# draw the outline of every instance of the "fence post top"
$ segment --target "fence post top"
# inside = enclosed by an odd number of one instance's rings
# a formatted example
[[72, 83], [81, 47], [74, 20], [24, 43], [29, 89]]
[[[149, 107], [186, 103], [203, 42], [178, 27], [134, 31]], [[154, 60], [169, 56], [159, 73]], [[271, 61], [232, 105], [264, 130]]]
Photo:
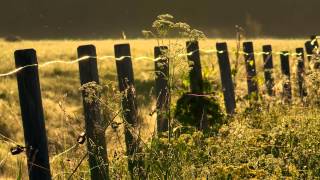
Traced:
[[95, 46], [92, 44], [88, 44], [86, 45], [82, 45], [78, 46], [77, 50], [78, 48], [78, 50], [86, 48], [90, 48], [95, 49]]
[[245, 53], [244, 55], [249, 57], [254, 58], [254, 49], [253, 42], [251, 41], [246, 41], [248, 42], [243, 42], [243, 50]]
[[191, 48], [191, 49], [195, 48], [199, 48], [199, 42], [196, 40], [190, 40], [192, 41], [187, 41], [186, 44], [187, 48]]
[[312, 46], [311, 43], [311, 41], [306, 41], [305, 44], [306, 47], [309, 48]]
[[36, 50], [32, 48], [28, 49], [20, 49], [15, 51], [14, 54], [17, 55], [29, 53], [28, 54], [30, 53], [31, 54], [36, 54]]
[[227, 43], [225, 42], [217, 42], [216, 45], [217, 50], [222, 50], [227, 49]]
[[220, 42], [216, 43], [216, 47], [217, 51], [218, 54], [227, 53], [228, 53], [228, 47], [226, 42], [221, 42], [219, 43]]
[[223, 44], [227, 45], [227, 42], [217, 42], [216, 45], [225, 45]]
[[267, 49], [271, 49], [273, 47], [269, 44], [267, 45], [263, 45], [263, 48]]
[[303, 48], [299, 47], [301, 48], [296, 48], [296, 52], [300, 52], [303, 53], [304, 52], [304, 48]]
[[317, 35], [314, 34], [309, 37], [312, 39], [312, 40], [317, 38]]
[[296, 51], [297, 55], [296, 55], [298, 58], [298, 60], [302, 58], [303, 60], [304, 56], [304, 48], [303, 48], [299, 47], [301, 48], [296, 48]]
[[130, 47], [130, 44], [128, 43], [124, 43], [122, 44], [115, 44], [114, 47], [117, 48]]
[[253, 42], [251, 41], [245, 41], [247, 42], [243, 42], [243, 44], [244, 46], [253, 45]]
[[36, 50], [34, 49], [22, 49], [20, 50], [16, 50], [14, 53], [15, 60], [16, 64], [16, 67], [20, 67], [33, 64], [38, 64], [37, 59]]
[[[114, 49], [116, 60], [124, 60], [127, 61], [127, 60], [131, 61], [131, 55], [130, 44], [126, 43], [127, 44], [116, 44], [114, 45]], [[121, 58], [119, 59], [116, 58]], [[116, 61], [118, 62], [120, 61]]]

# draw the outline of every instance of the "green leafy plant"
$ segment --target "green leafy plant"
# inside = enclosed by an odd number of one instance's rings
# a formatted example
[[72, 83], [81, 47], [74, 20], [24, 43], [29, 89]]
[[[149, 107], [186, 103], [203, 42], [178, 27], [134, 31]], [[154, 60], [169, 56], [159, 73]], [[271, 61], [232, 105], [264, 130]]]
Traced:
[[[186, 47], [182, 47], [179, 43], [172, 44], [170, 40], [168, 44], [164, 44], [164, 39], [169, 37], [173, 35], [179, 35], [179, 38], [185, 38], [191, 41], [196, 41], [205, 37], [204, 33], [196, 29], [192, 29], [187, 23], [179, 22], [174, 22], [174, 16], [167, 14], [159, 15], [152, 25], [153, 31], [143, 31], [146, 37], [150, 37], [156, 38], [159, 44], [168, 46], [169, 48], [165, 55], [169, 58], [169, 62], [170, 72], [168, 77], [170, 85], [170, 96], [174, 96], [176, 95], [180, 96], [177, 102], [174, 106], [175, 112], [174, 118], [180, 123], [184, 126], [192, 126], [197, 127], [199, 122], [204, 118], [209, 120], [210, 125], [214, 126], [216, 122], [220, 124], [222, 116], [221, 114], [219, 105], [213, 97], [197, 97], [189, 95], [184, 92], [188, 90], [190, 84], [189, 80], [188, 71], [184, 72], [180, 70], [185, 69], [191, 69], [181, 67], [181, 61], [185, 61], [185, 56], [181, 57], [182, 52], [186, 52]], [[205, 107], [200, 111], [205, 111], [205, 113], [197, 113], [197, 112], [202, 103]], [[184, 91], [179, 90], [179, 86], [184, 87]], [[195, 116], [196, 113], [198, 116]], [[186, 63], [183, 64], [187, 65]]]
[[175, 118], [184, 126], [188, 126], [199, 127], [199, 123], [205, 119], [209, 122], [209, 127], [210, 127], [216, 131], [218, 128], [223, 122], [223, 117], [219, 105], [214, 97], [206, 96], [198, 96], [186, 93], [180, 97], [176, 104], [175, 114]]

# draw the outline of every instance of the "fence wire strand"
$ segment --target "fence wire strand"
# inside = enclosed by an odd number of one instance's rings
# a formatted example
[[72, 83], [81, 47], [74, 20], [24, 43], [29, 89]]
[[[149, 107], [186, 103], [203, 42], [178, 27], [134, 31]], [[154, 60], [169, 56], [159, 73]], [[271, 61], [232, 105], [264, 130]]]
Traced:
[[0, 133], [0, 140], [1, 140], [9, 144], [12, 144], [16, 145], [20, 144], [18, 143], [12, 139]]
[[52, 163], [57, 159], [67, 153], [73, 150], [74, 149], [75, 149], [80, 145], [77, 143], [73, 145], [64, 151], [54, 156], [53, 157], [51, 161], [49, 162]]

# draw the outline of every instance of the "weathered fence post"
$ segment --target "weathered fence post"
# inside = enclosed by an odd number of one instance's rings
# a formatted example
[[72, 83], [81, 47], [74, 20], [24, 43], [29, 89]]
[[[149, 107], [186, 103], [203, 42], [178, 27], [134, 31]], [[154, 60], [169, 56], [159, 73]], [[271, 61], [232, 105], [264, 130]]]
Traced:
[[[99, 78], [97, 65], [96, 52], [96, 48], [92, 45], [85, 45], [83, 46], [79, 46], [77, 50], [78, 52], [78, 58], [82, 58], [88, 56], [88, 58], [84, 60], [79, 62], [80, 82], [81, 80], [83, 102], [85, 121], [85, 125], [87, 140], [88, 138], [87, 144], [89, 159], [89, 163], [90, 169], [91, 179], [109, 179], [108, 166], [107, 154], [107, 150], [105, 136], [106, 124], [103, 120], [101, 116], [100, 106], [99, 99], [100, 95], [96, 87], [99, 85]], [[95, 95], [92, 100], [88, 100], [91, 93], [94, 93]]]
[[197, 41], [188, 41], [186, 45], [187, 47], [187, 53], [191, 53], [188, 56], [189, 65], [190, 69], [189, 73], [190, 83], [191, 92], [197, 94], [202, 94], [203, 92], [203, 83], [200, 58], [199, 46]]
[[17, 68], [26, 67], [17, 72], [17, 78], [21, 111], [24, 133], [26, 147], [27, 161], [29, 176], [29, 180], [51, 180], [50, 167], [48, 153], [47, 140], [43, 110], [41, 95], [40, 85], [39, 80], [36, 52], [34, 49], [26, 49], [24, 50], [18, 50], [14, 52], [15, 58], [15, 63]]
[[284, 100], [286, 103], [290, 103], [292, 98], [291, 86], [290, 77], [290, 71], [289, 56], [289, 52], [287, 51], [282, 51], [280, 56], [281, 62], [281, 69], [283, 76], [283, 96]]
[[305, 46], [305, 47], [307, 54], [309, 64], [312, 58], [313, 53], [313, 49], [311, 43], [311, 41], [306, 41]]
[[320, 65], [319, 52], [319, 44], [317, 40], [317, 36], [315, 35], [313, 35], [309, 38], [311, 38], [311, 42], [310, 42], [312, 50], [312, 54], [315, 54], [314, 63], [314, 68], [316, 69], [320, 69]]
[[319, 44], [317, 40], [317, 35], [312, 35], [310, 36], [311, 42], [311, 44], [314, 50], [316, 47], [318, 49], [319, 48]]
[[272, 49], [271, 45], [264, 45], [263, 48], [263, 55], [264, 67], [265, 85], [267, 89], [267, 92], [269, 96], [273, 96], [275, 95], [274, 86], [274, 80], [272, 75], [273, 71], [273, 62]]
[[234, 87], [232, 79], [231, 70], [228, 52], [227, 44], [225, 43], [217, 43], [216, 46], [218, 52], [217, 53], [220, 70], [220, 74], [222, 86], [222, 88], [224, 96], [226, 111], [228, 115], [232, 115], [235, 111], [236, 105], [235, 98]]
[[247, 75], [248, 95], [250, 99], [258, 100], [259, 96], [258, 87], [256, 70], [254, 52], [253, 47], [253, 43], [251, 42], [244, 42], [243, 45], [245, 61], [247, 74]]
[[157, 132], [164, 132], [168, 131], [169, 125], [169, 102], [170, 98], [169, 81], [169, 60], [167, 56], [168, 47], [164, 46], [159, 46], [161, 47], [155, 47], [154, 50], [154, 55], [156, 60], [155, 63], [155, 89], [157, 100]]
[[[193, 94], [202, 95], [204, 91], [203, 86], [203, 81], [201, 67], [200, 57], [199, 46], [198, 41], [188, 41], [186, 44], [188, 56], [189, 71], [190, 85], [191, 93]], [[205, 109], [205, 105], [201, 103], [201, 105], [196, 109], [195, 113], [195, 117], [201, 117], [200, 121], [199, 122], [198, 128], [202, 130], [203, 129], [207, 129], [209, 125], [206, 113], [204, 109]], [[200, 101], [201, 97], [194, 97]]]
[[307, 97], [307, 90], [306, 92], [304, 77], [305, 73], [304, 50], [303, 48], [297, 48], [296, 50], [298, 63], [297, 66], [297, 77], [299, 89], [299, 95], [302, 100], [306, 95]]
[[119, 44], [114, 46], [115, 52], [116, 62], [116, 66], [118, 75], [119, 89], [121, 93], [123, 93], [122, 101], [122, 105], [123, 115], [125, 123], [125, 140], [127, 151], [127, 156], [129, 156], [128, 161], [128, 168], [132, 177], [135, 168], [140, 168], [141, 164], [135, 157], [133, 157], [135, 153], [139, 151], [139, 140], [137, 136], [134, 136], [134, 127], [136, 127], [138, 120], [137, 107], [135, 94], [134, 81], [134, 77], [131, 57], [130, 46], [129, 44]]

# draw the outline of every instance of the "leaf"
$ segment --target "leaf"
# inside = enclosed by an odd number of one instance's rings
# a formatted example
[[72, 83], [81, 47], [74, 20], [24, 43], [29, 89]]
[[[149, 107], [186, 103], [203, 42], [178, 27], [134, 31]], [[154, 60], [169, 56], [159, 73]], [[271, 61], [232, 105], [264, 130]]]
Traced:
[[22, 167], [21, 163], [18, 163], [18, 167], [19, 165], [18, 170], [17, 178], [15, 179], [19, 180], [22, 180]]
[[189, 87], [190, 85], [190, 81], [186, 79], [185, 78], [182, 82], [183, 86], [185, 87]]
[[180, 125], [174, 128], [173, 129], [173, 133], [174, 133], [181, 128], [183, 127]]
[[254, 65], [254, 61], [253, 60], [249, 60], [249, 65], [252, 66]]

